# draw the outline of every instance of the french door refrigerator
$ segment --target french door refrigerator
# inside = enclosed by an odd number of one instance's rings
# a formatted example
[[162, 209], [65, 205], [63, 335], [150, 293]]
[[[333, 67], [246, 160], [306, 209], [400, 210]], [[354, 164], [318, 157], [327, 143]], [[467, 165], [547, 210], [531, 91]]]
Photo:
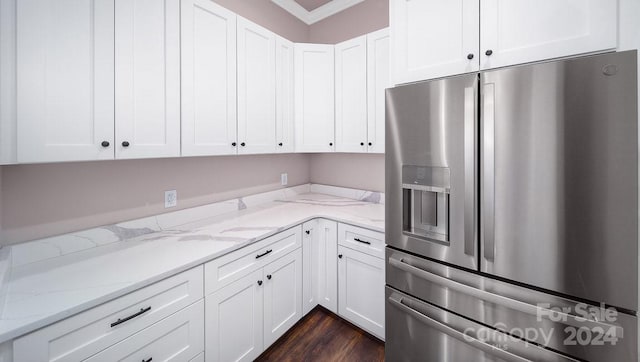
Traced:
[[386, 310], [386, 356], [388, 361], [638, 361], [638, 103], [636, 51], [583, 57], [514, 67], [404, 85], [386, 90], [386, 237], [387, 241]]

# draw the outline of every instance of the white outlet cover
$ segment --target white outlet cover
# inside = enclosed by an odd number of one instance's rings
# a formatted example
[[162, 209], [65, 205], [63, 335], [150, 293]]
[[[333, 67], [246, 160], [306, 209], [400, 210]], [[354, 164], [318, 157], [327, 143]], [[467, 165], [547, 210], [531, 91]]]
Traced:
[[177, 191], [175, 190], [168, 190], [170, 191], [165, 191], [165, 208], [168, 208], [177, 206]]
[[282, 175], [281, 173], [281, 184], [282, 186], [286, 186], [288, 183], [288, 175], [287, 173], [283, 173]]

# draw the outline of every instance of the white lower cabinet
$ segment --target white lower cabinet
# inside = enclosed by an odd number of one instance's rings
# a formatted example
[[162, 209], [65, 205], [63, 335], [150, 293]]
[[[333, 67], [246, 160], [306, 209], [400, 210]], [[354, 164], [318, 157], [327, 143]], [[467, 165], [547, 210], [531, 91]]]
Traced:
[[132, 362], [147, 361], [189, 361], [198, 356], [204, 349], [204, 302], [201, 300], [188, 307], [139, 332], [134, 335], [87, 359], [88, 362], [101, 362], [128, 361]]
[[385, 332], [384, 288], [385, 284], [385, 260], [342, 246], [338, 246], [338, 297], [338, 314], [371, 333], [384, 340]]
[[[203, 298], [203, 267], [199, 266], [141, 289], [41, 329], [15, 340], [13, 345], [14, 361], [45, 361], [68, 362], [84, 360], [122, 341], [155, 324]], [[146, 343], [139, 342], [139, 347]]]
[[338, 313], [337, 288], [337, 223], [332, 221], [319, 218], [317, 232], [312, 244], [311, 252], [314, 258], [317, 258], [317, 269], [312, 272], [315, 287], [316, 299], [318, 303], [334, 313]]
[[205, 326], [206, 334], [205, 351], [206, 361], [252, 361], [302, 317], [302, 249], [297, 249], [206, 297]]
[[264, 269], [264, 349], [266, 349], [298, 321], [302, 316], [302, 250], [300, 249], [268, 265]]
[[215, 293], [205, 297], [205, 355], [207, 361], [253, 361], [263, 350], [263, 289], [262, 285], [263, 281], [262, 268], [232, 283]]

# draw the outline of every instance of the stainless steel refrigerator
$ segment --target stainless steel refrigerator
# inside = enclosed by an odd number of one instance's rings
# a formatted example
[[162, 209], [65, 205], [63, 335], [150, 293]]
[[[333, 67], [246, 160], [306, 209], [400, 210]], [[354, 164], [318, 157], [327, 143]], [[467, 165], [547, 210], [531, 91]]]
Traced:
[[387, 256], [386, 293], [386, 356], [388, 361], [638, 361], [638, 103], [636, 51], [629, 51], [520, 66], [398, 86], [386, 91], [386, 224]]

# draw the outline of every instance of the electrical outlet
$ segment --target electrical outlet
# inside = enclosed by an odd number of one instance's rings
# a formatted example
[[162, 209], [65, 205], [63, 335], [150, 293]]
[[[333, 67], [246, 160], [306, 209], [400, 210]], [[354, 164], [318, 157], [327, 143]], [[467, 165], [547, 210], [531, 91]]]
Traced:
[[282, 175], [281, 173], [281, 184], [282, 186], [286, 186], [288, 183], [288, 175], [287, 173], [283, 173]]
[[168, 208], [177, 206], [177, 191], [175, 190], [168, 190], [170, 191], [165, 191], [165, 208]]

